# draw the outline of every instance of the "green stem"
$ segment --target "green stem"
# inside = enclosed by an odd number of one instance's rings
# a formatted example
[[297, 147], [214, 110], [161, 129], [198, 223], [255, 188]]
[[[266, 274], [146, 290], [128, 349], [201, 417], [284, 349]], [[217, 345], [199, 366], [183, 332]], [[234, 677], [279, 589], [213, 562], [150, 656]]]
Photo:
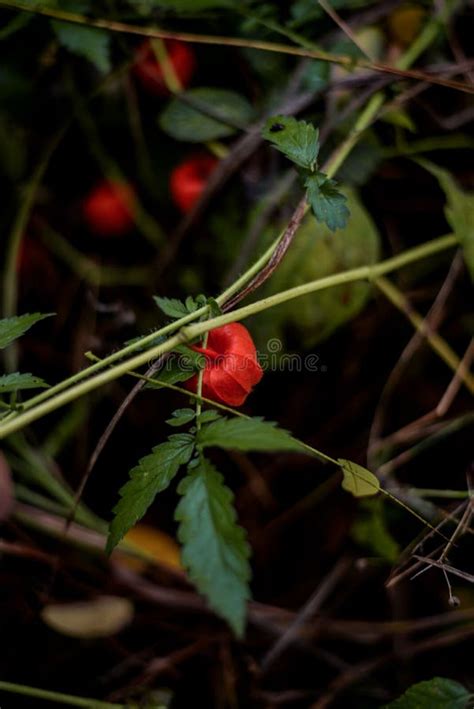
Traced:
[[[75, 696], [14, 683], [2, 681], [0, 681], [0, 690], [16, 694], [48, 700], [55, 703], [63, 703], [71, 706], [84, 707], [91, 709], [127, 709], [126, 705], [99, 701], [95, 699]], [[165, 709], [161, 705], [155, 709]]]
[[[209, 306], [204, 306], [192, 313], [170, 323], [158, 330], [137, 340], [129, 345], [101, 360], [89, 367], [64, 380], [56, 385], [51, 387], [24, 403], [20, 409], [24, 411], [52, 397], [72, 385], [77, 383], [139, 349], [146, 347], [159, 337], [165, 336], [202, 317], [209, 313]], [[284, 231], [279, 236], [253, 265], [232, 284], [217, 297], [216, 301], [219, 305], [223, 305], [263, 268], [271, 256]], [[5, 418], [10, 418], [16, 412], [12, 412]]]
[[120, 285], [141, 286], [149, 280], [152, 274], [151, 269], [145, 266], [132, 266], [128, 267], [112, 266], [103, 266], [82, 253], [48, 225], [44, 225], [41, 234], [42, 239], [52, 253], [66, 264], [77, 276], [93, 286], [115, 286]]
[[[95, 374], [85, 381], [78, 381], [78, 374], [56, 386], [55, 398], [39, 401], [39, 396], [25, 403], [22, 413], [15, 413], [7, 420], [0, 421], [0, 439], [100, 386], [104, 385], [162, 355], [175, 349], [178, 345], [187, 343], [203, 335], [210, 330], [228, 323], [235, 322], [295, 298], [332, 287], [360, 280], [373, 280], [398, 268], [453, 247], [459, 243], [454, 235], [448, 235], [428, 242], [377, 264], [364, 266], [328, 276], [290, 289], [206, 321], [183, 327], [184, 321], [190, 322], [198, 311], [182, 319], [180, 331], [165, 341], [120, 363], [105, 371], [98, 371], [119, 358], [123, 358], [126, 351], [130, 352], [136, 349], [131, 346], [87, 368], [82, 377]], [[161, 335], [174, 329], [171, 324], [161, 330]], [[149, 341], [156, 338], [157, 332], [147, 337]]]
[[[201, 428], [201, 424], [200, 417], [202, 409], [202, 392], [204, 372], [204, 368], [199, 370], [198, 377], [197, 388], [196, 395], [197, 393], [196, 404], [196, 425], [198, 432]], [[207, 347], [208, 337], [209, 333], [207, 331], [204, 336], [202, 345], [204, 349]]]
[[448, 344], [437, 332], [432, 330], [424, 318], [417, 312], [399, 289], [387, 279], [383, 277], [379, 277], [374, 280], [375, 285], [380, 289], [393, 305], [403, 313], [412, 324], [415, 329], [424, 337], [431, 347], [448, 366], [453, 372], [457, 374], [471, 393], [474, 394], [474, 376], [469, 373], [463, 365], [461, 360]]
[[471, 496], [468, 490], [464, 491], [452, 490], [428, 489], [416, 488], [410, 488], [409, 492], [417, 495], [421, 497], [437, 498], [452, 499], [465, 499]]
[[474, 149], [474, 139], [464, 134], [455, 134], [457, 135], [436, 136], [418, 140], [391, 148], [383, 148], [382, 153], [383, 159], [389, 159], [395, 157], [427, 152], [442, 150], [465, 149]]
[[[202, 396], [202, 392], [195, 393], [172, 384], [142, 375], [136, 372], [131, 371], [126, 373], [135, 378], [147, 382], [156, 386], [158, 384], [163, 387], [180, 393], [190, 398], [194, 399], [199, 406], [199, 414], [201, 411], [202, 404], [205, 403], [213, 407], [231, 414], [234, 416], [247, 419], [253, 418], [237, 410], [213, 400], [207, 398]], [[339, 467], [338, 461], [331, 457], [298, 439], [295, 439], [303, 448], [322, 461], [331, 463]], [[199, 420], [196, 427], [200, 428]], [[198, 416], [198, 409], [196, 409], [196, 415]]]
[[[327, 164], [326, 171], [329, 177], [335, 175], [338, 170], [346, 159], [361, 136], [374, 120], [385, 99], [384, 92], [378, 92], [372, 96], [367, 105], [358, 118], [353, 128], [347, 137], [335, 152]], [[397, 61], [395, 67], [401, 70], [405, 70], [414, 63], [419, 56], [428, 48], [436, 36], [442, 26], [437, 17], [432, 17], [425, 26], [420, 34]]]
[[[8, 318], [14, 316], [17, 310], [18, 290], [18, 264], [20, 247], [28, 222], [31, 210], [34, 204], [37, 191], [49, 162], [50, 158], [62, 136], [64, 132], [60, 131], [47, 148], [42, 158], [35, 169], [23, 193], [21, 204], [11, 231], [7, 246], [3, 277], [2, 296], [2, 305], [3, 317]], [[17, 361], [17, 349], [14, 342], [4, 353], [6, 368], [14, 371]]]

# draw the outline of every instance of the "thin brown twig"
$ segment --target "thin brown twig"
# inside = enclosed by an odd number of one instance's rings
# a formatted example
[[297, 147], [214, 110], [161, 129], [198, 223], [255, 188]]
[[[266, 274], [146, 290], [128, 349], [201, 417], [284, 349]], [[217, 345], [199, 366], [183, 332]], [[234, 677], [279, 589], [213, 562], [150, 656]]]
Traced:
[[415, 555], [414, 558], [421, 562], [433, 567], [438, 568], [444, 571], [454, 575], [462, 579], [471, 583], [474, 583], [474, 576], [445, 563], [439, 560], [435, 560], [425, 557]]
[[[377, 468], [377, 460], [384, 422], [386, 409], [390, 398], [406, 368], [423, 341], [423, 335], [417, 331], [406, 345], [386, 381], [379, 399], [374, 415], [369, 435], [367, 458], [369, 469]], [[452, 262], [447, 275], [425, 319], [429, 324], [432, 330], [436, 330], [440, 325], [444, 317], [446, 304], [456, 281], [463, 270], [464, 266], [462, 254], [458, 251]]]
[[[401, 660], [393, 650], [371, 660], [363, 662], [351, 667], [348, 671], [339, 675], [330, 685], [328, 690], [315, 702], [311, 705], [310, 709], [327, 709], [338, 695], [368, 675], [394, 660]], [[425, 653], [437, 648], [448, 647], [468, 638], [474, 634], [474, 624], [445, 633], [433, 636], [413, 644], [409, 646], [409, 654], [403, 659], [407, 660], [419, 654]]]
[[374, 57], [369, 55], [369, 54], [361, 45], [351, 28], [339, 15], [334, 8], [330, 6], [326, 0], [318, 0], [319, 4], [340, 29], [369, 61], [374, 61]]
[[[442, 429], [444, 425], [449, 425], [450, 421], [444, 422], [437, 421], [446, 415], [460, 389], [461, 383], [458, 370], [456, 371], [441, 398], [436, 408], [405, 425], [393, 433], [379, 440], [376, 449], [391, 447], [403, 443], [408, 443], [426, 435], [431, 435]], [[461, 361], [461, 365], [465, 368], [469, 368], [474, 356], [474, 338], [468, 346]]]
[[327, 598], [348, 572], [352, 565], [352, 560], [344, 556], [323, 580], [316, 590], [295, 617], [293, 621], [289, 626], [286, 631], [270, 649], [264, 657], [261, 663], [261, 667], [262, 673], [268, 673], [269, 669], [282, 654], [289, 645], [299, 636], [301, 629], [318, 611]]
[[[454, 520], [458, 514], [462, 514], [467, 505], [467, 501], [463, 501], [460, 505], [457, 506], [453, 512], [443, 518], [433, 530], [429, 530], [423, 534], [421, 538], [415, 545], [411, 544], [409, 548], [409, 561], [418, 550], [438, 531], [449, 522]], [[417, 569], [421, 567], [421, 562], [416, 562], [397, 574], [394, 570], [386, 583], [386, 588], [391, 588], [404, 579], [411, 576]], [[429, 553], [428, 557], [434, 557], [437, 553], [443, 549], [444, 545], [442, 544]]]
[[191, 33], [177, 32], [151, 27], [143, 27], [101, 18], [91, 18], [53, 8], [27, 5], [16, 1], [9, 2], [5, 0], [0, 0], [0, 6], [7, 8], [20, 10], [50, 17], [70, 23], [105, 29], [114, 32], [151, 38], [162, 39], [173, 39], [191, 43], [234, 47], [251, 48], [256, 50], [279, 53], [322, 60], [351, 68], [359, 66], [380, 73], [385, 73], [400, 78], [414, 79], [420, 81], [428, 81], [434, 84], [472, 94], [474, 93], [474, 87], [464, 82], [448, 80], [419, 70], [409, 69], [401, 69], [379, 62], [373, 62], [361, 59], [357, 60], [345, 55], [334, 55], [321, 50], [311, 49], [267, 41], [216, 35], [206, 35]]
[[291, 244], [296, 233], [307, 211], [307, 206], [306, 195], [300, 201], [293, 214], [288, 224], [282, 237], [274, 251], [270, 259], [261, 271], [248, 283], [246, 287], [229, 300], [223, 307], [224, 312], [231, 310], [243, 299], [263, 284], [274, 272], [282, 260]]
[[[451, 381], [439, 402], [435, 410], [436, 416], [441, 418], [447, 413], [460, 389], [461, 385], [461, 381], [458, 370]], [[467, 348], [460, 364], [465, 368], [469, 368], [474, 358], [474, 338], [473, 338]]]
[[[126, 411], [140, 391], [146, 386], [146, 380], [139, 380], [133, 387], [124, 399], [102, 433], [90, 458], [85, 472], [82, 478], [75, 497], [75, 507], [69, 522], [74, 518], [75, 509], [81, 498], [87, 483], [98, 459], [113, 432]], [[160, 358], [149, 367], [144, 376], [151, 378], [158, 370], [162, 364], [162, 358]]]

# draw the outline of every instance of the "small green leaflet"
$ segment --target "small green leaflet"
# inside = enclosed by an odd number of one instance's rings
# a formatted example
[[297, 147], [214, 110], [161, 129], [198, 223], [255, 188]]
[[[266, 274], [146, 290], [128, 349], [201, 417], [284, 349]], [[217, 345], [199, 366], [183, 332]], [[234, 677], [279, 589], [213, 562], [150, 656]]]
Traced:
[[160, 371], [152, 378], [157, 381], [155, 385], [149, 380], [144, 388], [159, 388], [164, 384], [177, 384], [188, 380], [203, 368], [205, 364], [205, 359], [203, 355], [185, 346], [178, 346], [170, 358], [166, 360], [164, 365]]
[[325, 176], [321, 171], [313, 174], [308, 174], [304, 180], [304, 184], [307, 190], [307, 198], [315, 217], [318, 221], [326, 224], [331, 231], [342, 229], [346, 226], [350, 213], [346, 205], [346, 197], [337, 188], [337, 183]]
[[473, 282], [474, 280], [474, 192], [466, 192], [460, 189], [453, 177], [449, 172], [423, 159], [417, 159], [416, 161], [437, 179], [441, 188], [444, 192], [447, 200], [445, 211], [446, 218], [460, 242], [463, 248], [464, 258]]
[[179, 319], [184, 316], [189, 314], [189, 310], [183, 302], [178, 299], [153, 296], [153, 299], [158, 307], [159, 307], [164, 314], [172, 318]]
[[187, 297], [185, 302], [178, 299], [155, 296], [152, 297], [156, 304], [162, 311], [166, 315], [172, 318], [179, 319], [189, 314], [194, 312], [208, 303], [208, 299], [203, 295], [198, 295], [195, 300], [192, 296]]
[[81, 26], [59, 21], [52, 21], [51, 24], [60, 43], [63, 47], [72, 53], [88, 60], [96, 67], [99, 72], [106, 73], [110, 71], [111, 67], [110, 51], [111, 37], [111, 33], [98, 28]]
[[302, 445], [285, 430], [277, 427], [275, 423], [265, 421], [258, 417], [250, 418], [237, 417], [233, 418], [220, 418], [203, 427], [200, 431], [197, 438], [197, 445], [202, 448], [211, 447], [217, 447], [225, 449], [247, 451], [289, 451], [304, 452]]
[[42, 320], [53, 315], [53, 313], [46, 314], [36, 313], [31, 314], [26, 314], [5, 319], [0, 320], [0, 349], [3, 349], [25, 333], [30, 327], [41, 320]]
[[159, 125], [165, 133], [177, 140], [198, 143], [217, 139], [232, 135], [237, 131], [234, 125], [240, 125], [245, 128], [254, 117], [254, 111], [247, 99], [235, 92], [217, 88], [200, 87], [184, 92], [177, 97], [172, 99], [159, 118]]
[[435, 677], [433, 679], [416, 684], [411, 687], [398, 699], [384, 706], [382, 709], [468, 709], [473, 696], [464, 686], [457, 682], [446, 678]]
[[271, 142], [274, 146], [299, 167], [300, 174], [307, 192], [307, 199], [315, 216], [318, 221], [326, 224], [332, 231], [345, 227], [349, 215], [349, 211], [346, 205], [346, 198], [337, 188], [337, 184], [323, 173], [316, 170], [319, 150], [319, 134], [317, 128], [304, 121], [299, 121], [291, 116], [283, 116], [279, 115], [268, 119], [262, 132], [263, 137]]
[[[96, 67], [99, 72], [105, 73], [111, 70], [110, 48], [112, 37], [111, 33], [102, 29], [64, 22], [51, 19], [51, 25], [61, 45], [70, 52], [88, 60]], [[61, 0], [61, 10], [73, 13], [85, 14], [89, 12], [92, 4], [86, 0]], [[55, 6], [57, 2], [49, 2], [49, 4]]]
[[22, 374], [17, 372], [0, 376], [0, 394], [12, 392], [19, 390], [41, 388], [47, 388], [49, 385], [40, 378], [34, 376], [30, 373], [24, 373]]
[[361, 501], [358, 512], [358, 516], [353, 525], [351, 531], [351, 536], [358, 545], [390, 563], [394, 563], [400, 555], [401, 550], [398, 543], [391, 534], [386, 521], [385, 510], [382, 498], [372, 498]]
[[176, 410], [172, 413], [172, 417], [166, 421], [170, 426], [177, 427], [184, 425], [190, 422], [194, 419], [195, 415], [195, 411], [191, 409], [185, 408]]
[[136, 522], [142, 518], [158, 493], [166, 489], [178, 471], [180, 466], [188, 463], [192, 455], [194, 444], [194, 436], [184, 433], [171, 435], [167, 441], [155, 447], [151, 453], [140, 460], [137, 466], [130, 471], [130, 479], [119, 491], [121, 498], [114, 508], [115, 517], [110, 525], [106, 549], [106, 553], [110, 554], [123, 537]]
[[356, 497], [364, 497], [376, 495], [380, 489], [380, 484], [378, 478], [372, 473], [363, 467], [348, 460], [342, 459], [337, 459], [343, 473], [343, 477], [342, 488]]
[[249, 583], [251, 572], [248, 561], [250, 551], [245, 532], [236, 522], [236, 515], [233, 505], [233, 494], [223, 481], [223, 477], [206, 458], [200, 457], [198, 464], [178, 486], [178, 491], [182, 498], [176, 510], [175, 517], [180, 524], [178, 534], [179, 539], [183, 546], [182, 560], [191, 580], [206, 598], [211, 608], [229, 623], [237, 636], [241, 637], [244, 632], [247, 601], [250, 597]]
[[290, 160], [300, 167], [310, 171], [314, 171], [319, 151], [319, 131], [310, 124], [304, 121], [299, 121], [291, 116], [286, 116], [278, 115], [268, 119], [262, 131], [262, 136], [271, 143]]
[[209, 307], [210, 315], [211, 319], [213, 317], [217, 317], [222, 314], [222, 311], [218, 303], [214, 298], [210, 297], [207, 300], [207, 304]]
[[218, 411], [214, 409], [211, 409], [204, 411], [200, 414], [199, 419], [201, 423], [201, 424], [210, 423], [210, 422], [220, 418], [221, 417]]
[[33, 18], [33, 15], [28, 14], [25, 12], [20, 12], [13, 16], [11, 20], [4, 25], [0, 31], [0, 42], [8, 38], [23, 28], [28, 25]]

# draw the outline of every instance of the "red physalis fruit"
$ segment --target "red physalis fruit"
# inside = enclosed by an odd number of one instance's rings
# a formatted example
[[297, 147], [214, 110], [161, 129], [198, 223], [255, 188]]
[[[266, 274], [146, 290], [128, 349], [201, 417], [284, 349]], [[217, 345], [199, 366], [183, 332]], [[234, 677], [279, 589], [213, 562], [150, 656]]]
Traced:
[[[135, 59], [132, 69], [134, 74], [138, 79], [145, 90], [152, 94], [160, 96], [168, 96], [170, 92], [167, 86], [162, 66], [157, 59], [150, 42], [147, 40], [138, 47], [135, 54]], [[195, 71], [196, 63], [194, 51], [189, 45], [178, 40], [165, 40], [164, 44], [170, 61], [181, 88], [187, 88]]]
[[[256, 349], [249, 331], [242, 325], [238, 323], [232, 323], [209, 331], [207, 344], [205, 348], [193, 346], [194, 350], [204, 355], [206, 359], [202, 383], [202, 396], [232, 406], [239, 406], [243, 404], [255, 385], [260, 381], [263, 375], [263, 371], [258, 361]], [[185, 384], [190, 391], [197, 391], [198, 375], [196, 375]]]
[[82, 209], [83, 217], [91, 231], [103, 236], [119, 236], [125, 234], [133, 227], [135, 219], [135, 195], [131, 186], [122, 182], [103, 181], [94, 187], [84, 201]]
[[170, 189], [173, 200], [180, 210], [184, 213], [188, 213], [199, 199], [211, 174], [217, 165], [218, 160], [210, 155], [197, 155], [187, 159], [174, 168], [170, 176]]

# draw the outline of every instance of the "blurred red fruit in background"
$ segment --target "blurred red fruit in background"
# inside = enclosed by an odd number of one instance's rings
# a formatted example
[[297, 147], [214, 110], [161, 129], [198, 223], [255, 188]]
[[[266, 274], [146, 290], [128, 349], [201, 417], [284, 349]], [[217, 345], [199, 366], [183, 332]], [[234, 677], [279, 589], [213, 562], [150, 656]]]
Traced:
[[[166, 96], [170, 94], [164, 75], [163, 68], [157, 59], [150, 42], [146, 41], [138, 47], [135, 56], [135, 61], [132, 68], [134, 74], [149, 93], [160, 96]], [[181, 87], [186, 88], [189, 84], [195, 69], [196, 63], [194, 51], [189, 45], [177, 40], [166, 40], [164, 43], [172, 68]]]
[[184, 161], [174, 168], [170, 176], [170, 189], [173, 200], [182, 212], [187, 213], [192, 209], [200, 197], [211, 174], [217, 165], [218, 160], [210, 155], [197, 155]]
[[134, 224], [135, 206], [135, 195], [133, 189], [126, 183], [103, 181], [93, 188], [84, 201], [83, 206], [83, 217], [91, 231], [103, 236], [119, 236], [130, 230]]

